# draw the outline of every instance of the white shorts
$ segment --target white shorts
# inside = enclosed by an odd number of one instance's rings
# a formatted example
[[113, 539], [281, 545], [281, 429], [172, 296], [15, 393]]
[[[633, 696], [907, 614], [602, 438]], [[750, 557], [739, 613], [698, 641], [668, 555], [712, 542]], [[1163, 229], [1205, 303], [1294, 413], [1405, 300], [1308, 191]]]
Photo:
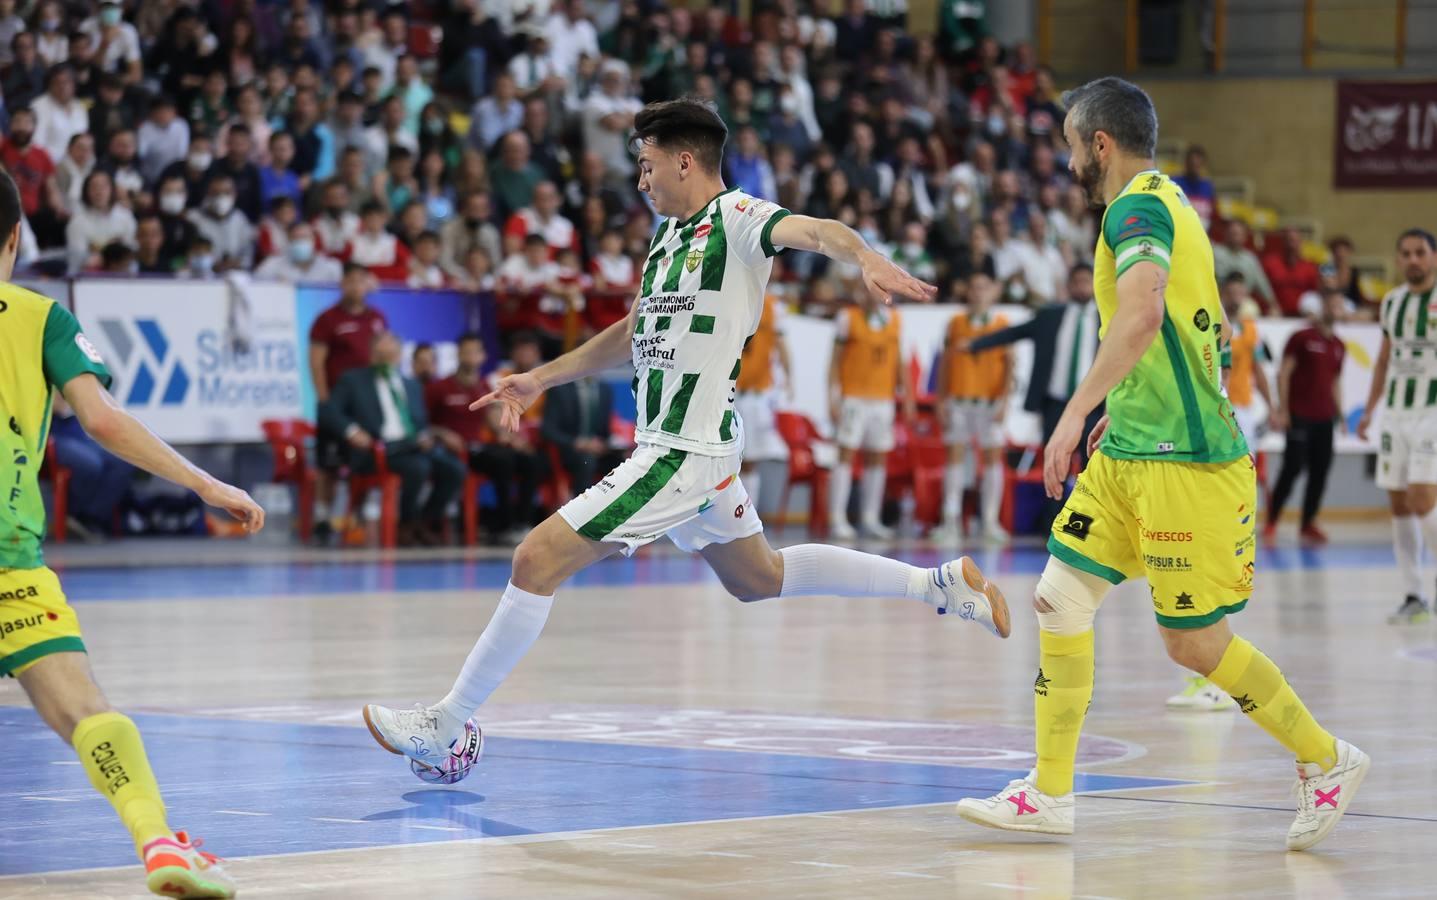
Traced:
[[744, 443], [742, 455], [748, 461], [784, 460], [788, 459], [788, 448], [777, 427], [777, 399], [775, 390], [771, 389], [759, 392], [741, 392], [736, 395], [735, 408], [742, 422]]
[[622, 544], [625, 557], [665, 534], [680, 549], [693, 553], [708, 545], [725, 543], [762, 532], [763, 526], [738, 477], [741, 455], [714, 457], [650, 444], [640, 444], [629, 458], [605, 475], [599, 482], [564, 505], [557, 513], [579, 534], [591, 540]]
[[1381, 424], [1376, 482], [1377, 486], [1386, 490], [1403, 490], [1413, 484], [1437, 484], [1437, 416], [1397, 415], [1384, 415]]
[[969, 446], [974, 442], [982, 449], [1000, 448], [1006, 443], [1002, 419], [997, 416], [998, 401], [991, 400], [963, 399], [947, 398], [945, 402], [948, 419], [944, 435], [945, 444]]
[[841, 448], [878, 452], [890, 452], [895, 444], [894, 428], [895, 416], [895, 405], [893, 400], [880, 400], [844, 397], [840, 406], [840, 420], [837, 426], [837, 443]]

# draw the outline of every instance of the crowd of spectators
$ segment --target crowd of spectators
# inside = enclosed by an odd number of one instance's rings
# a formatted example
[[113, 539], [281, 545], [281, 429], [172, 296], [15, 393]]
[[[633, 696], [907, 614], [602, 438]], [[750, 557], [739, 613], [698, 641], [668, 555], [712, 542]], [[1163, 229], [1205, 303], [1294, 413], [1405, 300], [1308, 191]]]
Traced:
[[[635, 183], [628, 141], [632, 117], [644, 102], [692, 94], [713, 102], [731, 129], [725, 176], [731, 184], [797, 211], [840, 219], [941, 289], [940, 301], [961, 301], [976, 270], [997, 278], [1009, 303], [1060, 300], [1071, 266], [1091, 260], [1097, 219], [1066, 170], [1059, 89], [1026, 43], [1005, 48], [985, 32], [981, 4], [942, 3], [935, 28], [912, 28], [902, 0], [756, 0], [746, 21], [719, 3], [694, 12], [648, 0], [432, 0], [405, 4], [368, 0], [78, 0], [0, 1], [0, 162], [16, 177], [36, 246], [28, 256], [48, 273], [182, 273], [196, 278], [249, 269], [266, 278], [333, 282], [343, 261], [358, 261], [384, 281], [499, 292], [520, 298], [500, 310], [505, 328], [535, 328], [555, 347], [573, 339], [570, 310], [599, 298], [596, 326], [624, 311], [602, 298], [632, 293], [655, 222]], [[1245, 273], [1262, 303], [1292, 315], [1324, 278], [1282, 238], [1256, 267], [1242, 252], [1254, 246], [1241, 225], [1219, 222], [1199, 151], [1190, 155], [1183, 185], [1226, 249], [1219, 258]], [[856, 272], [813, 255], [788, 254], [775, 275], [797, 306], [823, 313], [854, 293]]]

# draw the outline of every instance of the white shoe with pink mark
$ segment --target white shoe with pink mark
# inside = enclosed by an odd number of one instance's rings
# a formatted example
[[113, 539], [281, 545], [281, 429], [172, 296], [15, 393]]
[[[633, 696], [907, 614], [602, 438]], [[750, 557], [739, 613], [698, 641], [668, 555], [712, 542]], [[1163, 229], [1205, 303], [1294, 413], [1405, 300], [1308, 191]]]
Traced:
[[1286, 845], [1289, 850], [1305, 850], [1311, 848], [1328, 835], [1344, 814], [1370, 768], [1371, 759], [1363, 751], [1344, 741], [1336, 740], [1336, 762], [1325, 774], [1316, 763], [1297, 763], [1298, 777], [1294, 790], [1298, 797], [1297, 816], [1288, 833]]
[[1070, 836], [1074, 831], [1075, 811], [1074, 798], [1071, 792], [1059, 797], [1047, 795], [1036, 787], [1036, 774], [1031, 771], [1027, 777], [1010, 782], [1004, 790], [989, 798], [965, 798], [956, 805], [959, 816], [971, 822], [987, 827], [1005, 830]]

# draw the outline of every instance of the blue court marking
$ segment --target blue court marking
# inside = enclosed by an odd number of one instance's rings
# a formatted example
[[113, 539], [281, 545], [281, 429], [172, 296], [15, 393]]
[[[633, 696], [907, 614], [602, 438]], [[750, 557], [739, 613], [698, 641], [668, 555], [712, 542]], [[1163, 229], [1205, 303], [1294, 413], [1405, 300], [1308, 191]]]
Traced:
[[[136, 715], [174, 826], [188, 829], [221, 856], [238, 857], [613, 828], [947, 802], [995, 793], [1023, 771], [809, 757], [750, 752], [508, 738], [488, 738], [480, 766], [465, 782], [449, 787], [424, 785], [409, 772], [406, 761], [377, 747], [362, 726], [338, 727], [157, 715]], [[0, 709], [0, 876], [135, 863], [133, 848], [109, 805], [93, 791], [79, 765], [51, 765], [75, 759], [29, 709]], [[1081, 792], [1186, 786], [1194, 782], [1080, 773], [1074, 787]]]
[[[388, 562], [276, 563], [225, 565], [120, 567], [55, 567], [71, 601], [136, 600], [184, 597], [244, 597], [342, 593], [397, 593], [444, 590], [492, 590], [504, 588], [511, 570], [508, 559], [420, 560]], [[631, 559], [614, 558], [597, 563], [567, 582], [576, 587], [608, 587], [663, 584], [718, 583], [716, 578], [698, 555], [651, 553]], [[1315, 549], [1281, 547], [1259, 551], [1259, 579], [1264, 570], [1321, 570], [1331, 568], [1389, 568], [1396, 563], [1391, 545], [1346, 545]], [[1049, 556], [1041, 546], [966, 551], [990, 574], [1039, 575]], [[886, 551], [917, 565], [932, 566], [951, 558], [953, 553], [929, 549], [909, 550]]]

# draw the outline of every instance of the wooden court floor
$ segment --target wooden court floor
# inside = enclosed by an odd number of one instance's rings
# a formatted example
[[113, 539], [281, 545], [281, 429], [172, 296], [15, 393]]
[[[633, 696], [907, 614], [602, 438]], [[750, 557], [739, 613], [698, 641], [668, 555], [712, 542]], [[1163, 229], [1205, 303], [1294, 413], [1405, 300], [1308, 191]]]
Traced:
[[[1036, 629], [1026, 604], [1045, 555], [1037, 546], [974, 553], [1015, 602], [1015, 634], [1008, 642], [903, 601], [802, 600], [739, 605], [692, 559], [667, 551], [607, 562], [560, 593], [544, 636], [483, 713], [486, 756], [470, 779], [448, 788], [425, 785], [370, 741], [356, 714], [361, 703], [431, 701], [440, 696], [495, 605], [508, 568], [502, 558], [254, 553], [137, 545], [68, 551], [57, 556], [108, 697], [140, 723], [176, 825], [190, 829], [226, 858], [246, 897], [668, 897], [1355, 898], [1432, 896], [1430, 850], [1435, 840], [1437, 627], [1386, 625], [1397, 600], [1390, 542], [1380, 528], [1357, 526], [1322, 552], [1283, 546], [1260, 557], [1257, 595], [1233, 625], [1278, 662], [1324, 725], [1371, 754], [1375, 766], [1343, 823], [1315, 852], [1288, 854], [1282, 844], [1292, 813], [1292, 761], [1257, 728], [1235, 713], [1173, 714], [1162, 707], [1181, 675], [1163, 656], [1141, 582], [1115, 590], [1099, 618], [1096, 691], [1081, 751], [1077, 835], [1071, 839], [1024, 837], [979, 829], [952, 814], [957, 798], [991, 792], [1029, 768]], [[37, 724], [14, 681], [0, 680], [0, 899], [147, 897], [120, 826], [59, 741]], [[891, 553], [928, 564], [940, 557], [927, 544], [891, 547]]]

